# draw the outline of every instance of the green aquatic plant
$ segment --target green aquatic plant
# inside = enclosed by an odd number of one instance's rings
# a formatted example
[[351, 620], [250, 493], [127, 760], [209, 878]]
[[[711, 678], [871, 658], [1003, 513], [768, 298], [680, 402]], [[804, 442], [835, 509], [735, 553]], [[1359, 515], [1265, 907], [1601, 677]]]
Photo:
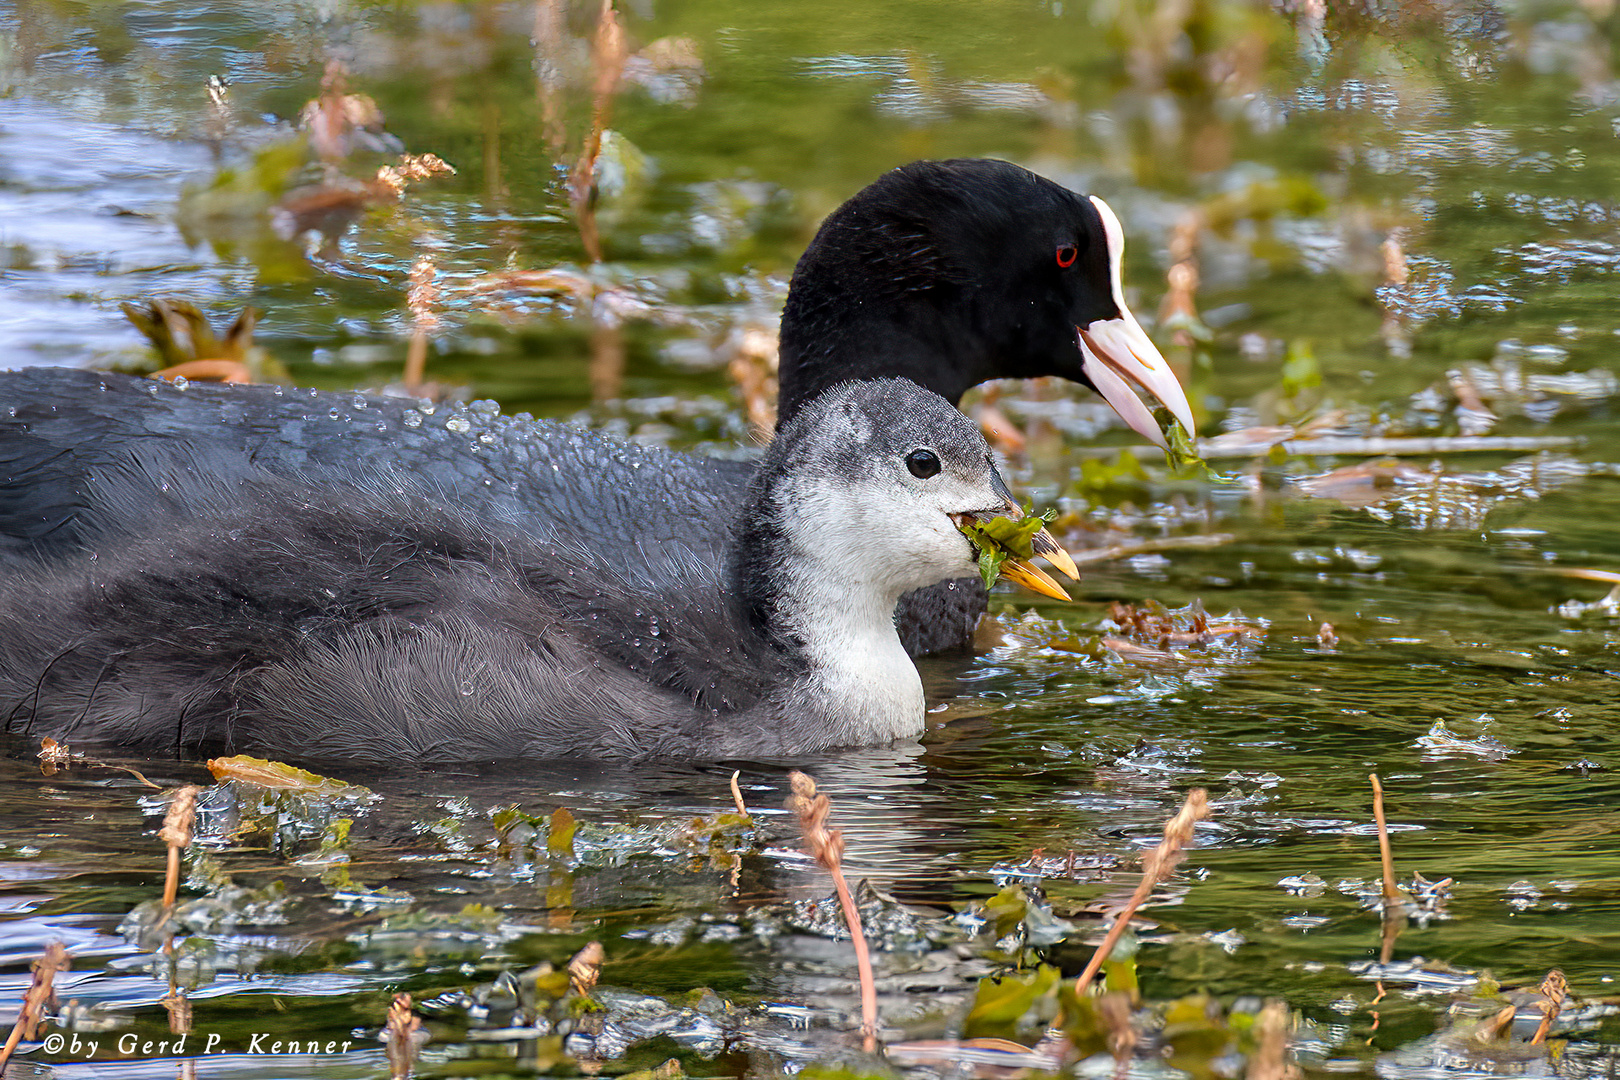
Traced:
[[1158, 423], [1167, 443], [1166, 455], [1171, 467], [1178, 471], [1193, 467], [1206, 468], [1205, 464], [1198, 452], [1195, 440], [1177, 420], [1168, 408], [1161, 407], [1154, 410], [1153, 416]]
[[1034, 538], [1048, 523], [1056, 518], [1056, 511], [1048, 511], [1043, 515], [1028, 513], [1016, 519], [1003, 515], [986, 520], [966, 519], [958, 522], [958, 527], [973, 543], [979, 552], [978, 567], [986, 588], [991, 587], [1001, 574], [1003, 565], [1009, 558], [1028, 561], [1034, 556]]

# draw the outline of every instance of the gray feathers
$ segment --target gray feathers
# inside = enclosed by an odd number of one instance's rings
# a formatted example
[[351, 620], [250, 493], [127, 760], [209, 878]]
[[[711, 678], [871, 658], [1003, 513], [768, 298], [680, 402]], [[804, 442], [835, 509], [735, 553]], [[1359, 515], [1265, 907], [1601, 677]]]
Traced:
[[[900, 454], [922, 440], [970, 471], [986, 471], [982, 438], [957, 411], [911, 384], [896, 380], [839, 388], [783, 431], [748, 490], [740, 537], [721, 527], [722, 557], [686, 547], [609, 546], [572, 537], [573, 516], [458, 509], [429, 484], [389, 467], [353, 473], [345, 483], [314, 483], [239, 467], [219, 476], [166, 464], [155, 526], [136, 538], [90, 539], [85, 554], [11, 573], [0, 586], [0, 705], [9, 728], [62, 739], [118, 742], [151, 751], [248, 750], [288, 757], [460, 760], [587, 755], [620, 757], [795, 753], [869, 738], [872, 731], [916, 734], [921, 712], [873, 728], [828, 699], [823, 660], [801, 638], [817, 636], [813, 620], [785, 635], [781, 599], [806, 538], [793, 510], [796, 489], [809, 482], [835, 491], [885, 491]], [[653, 515], [659, 495], [631, 489], [615, 494]], [[929, 580], [960, 572], [967, 542], [960, 549]], [[147, 461], [130, 467], [150, 481], [155, 466]]]
[[[171, 519], [213, 513], [212, 496], [194, 496], [196, 482], [251, 483], [264, 474], [311, 485], [349, 485], [380, 471], [403, 471], [429, 497], [514, 523], [563, 517], [624, 575], [672, 573], [723, 558], [728, 521], [752, 474], [746, 465], [619, 445], [582, 431], [499, 416], [493, 408], [417, 409], [414, 402], [271, 387], [177, 387], [78, 370], [34, 369], [0, 375], [0, 569], [116, 546], [170, 527]], [[784, 420], [825, 389], [845, 380], [903, 376], [954, 403], [968, 387], [987, 379], [1051, 374], [1089, 383], [1075, 328], [1118, 315], [1102, 221], [1090, 201], [1005, 161], [916, 162], [885, 175], [830, 214], [796, 268], [781, 322], [780, 415]], [[967, 644], [985, 596], [969, 579], [952, 590], [938, 589], [903, 599], [897, 622], [913, 655]], [[1057, 243], [1075, 245], [1080, 255], [1072, 273], [1060, 273], [1052, 254]]]

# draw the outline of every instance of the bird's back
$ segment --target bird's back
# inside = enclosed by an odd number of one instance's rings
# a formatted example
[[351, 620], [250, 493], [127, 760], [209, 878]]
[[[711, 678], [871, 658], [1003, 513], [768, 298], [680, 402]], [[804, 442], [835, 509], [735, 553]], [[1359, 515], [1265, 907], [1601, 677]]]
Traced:
[[[0, 570], [15, 570], [137, 540], [169, 520], [207, 512], [220, 492], [264, 474], [322, 484], [353, 482], [384, 471], [409, 476], [442, 507], [504, 517], [512, 528], [552, 537], [561, 523], [618, 570], [658, 584], [722, 558], [724, 529], [753, 472], [750, 465], [618, 443], [591, 432], [546, 421], [523, 421], [483, 409], [440, 406], [432, 411], [413, 400], [262, 386], [173, 385], [61, 367], [0, 372]], [[908, 652], [918, 656], [964, 644], [985, 607], [983, 590], [968, 578], [911, 594], [902, 599], [896, 623]]]
[[153, 381], [63, 368], [0, 372], [0, 566], [57, 557], [145, 533], [156, 515], [205, 513], [214, 494], [265, 473], [315, 484], [348, 482], [379, 472], [398, 472], [465, 511], [503, 516], [516, 528], [531, 526], [541, 535], [562, 527], [633, 573], [638, 565], [713, 559], [720, 549], [724, 522], [747, 484], [750, 466], [622, 443], [557, 423], [506, 418], [493, 409], [422, 405], [412, 400], [261, 386], [174, 386]]
[[17, 570], [0, 583], [0, 703], [11, 729], [170, 751], [219, 747], [309, 758], [466, 760], [521, 756], [685, 754], [734, 745], [737, 733], [722, 722], [755, 706], [784, 672], [781, 659], [735, 613], [723, 564], [695, 562], [660, 578], [626, 575], [571, 536], [545, 536], [505, 515], [445, 505], [399, 472], [378, 471], [361, 483], [313, 487], [262, 473], [223, 483], [213, 477], [184, 482], [175, 497], [203, 508], [155, 520], [151, 529], [87, 558]]

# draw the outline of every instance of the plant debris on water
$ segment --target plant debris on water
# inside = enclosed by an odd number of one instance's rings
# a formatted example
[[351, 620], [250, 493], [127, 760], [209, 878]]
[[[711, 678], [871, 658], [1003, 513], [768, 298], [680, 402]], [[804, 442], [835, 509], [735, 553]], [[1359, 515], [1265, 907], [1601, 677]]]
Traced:
[[1204, 467], [1205, 463], [1199, 454], [1195, 439], [1182, 425], [1169, 409], [1161, 406], [1153, 411], [1153, 415], [1158, 424], [1167, 444], [1166, 457], [1173, 469], [1184, 470], [1195, 466]]

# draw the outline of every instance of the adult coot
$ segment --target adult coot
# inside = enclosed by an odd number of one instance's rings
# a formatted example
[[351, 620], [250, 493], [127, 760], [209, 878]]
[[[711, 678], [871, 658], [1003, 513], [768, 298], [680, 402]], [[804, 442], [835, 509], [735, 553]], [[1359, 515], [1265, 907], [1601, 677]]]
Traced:
[[[445, 512], [503, 517], [515, 522], [562, 517], [604, 558], [657, 579], [716, 562], [724, 550], [724, 529], [752, 474], [751, 466], [633, 447], [557, 425], [504, 418], [491, 409], [419, 407], [410, 401], [264, 387], [176, 387], [62, 368], [0, 373], [0, 570], [97, 552], [147, 537], [178, 513], [207, 512], [216, 494], [269, 473], [311, 484], [363, 484], [375, 469], [404, 471], [441, 493]], [[955, 402], [973, 384], [992, 378], [1056, 375], [1091, 385], [1143, 436], [1161, 442], [1158, 428], [1132, 384], [1171, 409], [1191, 433], [1190, 409], [1181, 386], [1122, 301], [1122, 230], [1108, 207], [1003, 161], [916, 162], [893, 171], [851, 198], [825, 221], [795, 270], [781, 325], [780, 414], [784, 421], [824, 388], [847, 379], [904, 377]], [[962, 578], [902, 599], [895, 621], [912, 656], [966, 643], [986, 601], [978, 581]]]
[[[188, 480], [195, 503], [157, 508], [146, 533], [78, 560], [14, 571], [0, 585], [0, 700], [13, 730], [167, 752], [215, 748], [308, 758], [439, 761], [587, 755], [595, 757], [789, 755], [916, 736], [923, 730], [923, 687], [892, 623], [900, 594], [974, 569], [975, 550], [956, 523], [1016, 511], [975, 425], [939, 397], [903, 379], [841, 383], [809, 401], [784, 424], [725, 521], [712, 523], [724, 538], [721, 560], [644, 563], [594, 541], [573, 522], [466, 510], [420, 479], [393, 472], [311, 485], [266, 472], [220, 484], [205, 475]], [[654, 509], [658, 495], [623, 493], [625, 504]]]

